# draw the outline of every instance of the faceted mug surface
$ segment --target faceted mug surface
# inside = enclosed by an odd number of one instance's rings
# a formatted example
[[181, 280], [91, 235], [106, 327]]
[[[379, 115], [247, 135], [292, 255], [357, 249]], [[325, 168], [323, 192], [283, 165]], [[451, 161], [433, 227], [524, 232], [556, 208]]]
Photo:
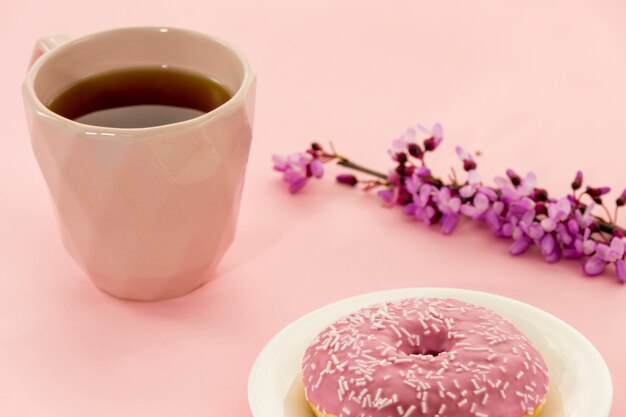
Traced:
[[[185, 30], [169, 28], [127, 28], [108, 31], [69, 41], [59, 36], [40, 39], [33, 55], [33, 62], [22, 88], [33, 150], [50, 192], [65, 248], [95, 285], [106, 292], [119, 298], [149, 301], [175, 297], [185, 294], [207, 282], [234, 238], [245, 172], [250, 146], [254, 113], [255, 76], [246, 59], [236, 49], [213, 37]], [[53, 113], [46, 106], [55, 95], [82, 79], [111, 69], [166, 65], [207, 75], [220, 81], [234, 95], [225, 104], [199, 117], [172, 124], [142, 128], [112, 128], [82, 124]]]

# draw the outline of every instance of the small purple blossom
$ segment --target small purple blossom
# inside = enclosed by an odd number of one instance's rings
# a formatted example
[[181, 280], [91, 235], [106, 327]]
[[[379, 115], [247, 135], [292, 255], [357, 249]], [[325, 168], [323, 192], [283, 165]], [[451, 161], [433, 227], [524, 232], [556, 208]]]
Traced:
[[520, 199], [523, 197], [528, 196], [534, 191], [536, 184], [536, 177], [533, 172], [529, 172], [524, 179], [520, 181], [519, 185], [513, 185], [508, 179], [501, 177], [496, 177], [495, 181], [502, 194], [503, 201], [515, 201]]
[[509, 253], [514, 256], [520, 255], [526, 252], [531, 247], [533, 243], [531, 239], [526, 236], [522, 236], [513, 242], [509, 248]]
[[595, 254], [586, 261], [583, 267], [583, 271], [590, 276], [595, 276], [603, 273], [607, 266], [612, 263], [616, 265], [616, 273], [620, 282], [624, 282], [624, 254], [626, 250], [626, 242], [620, 238], [614, 237], [611, 241], [609, 245], [602, 243], [596, 245]]
[[[425, 151], [434, 151], [443, 140], [443, 130], [441, 125], [437, 123], [430, 130], [419, 124], [409, 128], [399, 137], [392, 141], [392, 146], [389, 150], [389, 154], [394, 160], [398, 161], [398, 155], [407, 152], [412, 156], [416, 158], [422, 158]], [[423, 150], [417, 142], [423, 141]]]
[[467, 159], [471, 159], [471, 155], [464, 150], [461, 146], [456, 146], [455, 149], [457, 155], [462, 161]]
[[[467, 172], [467, 181], [465, 185], [460, 188], [459, 193], [461, 197], [466, 198], [470, 198], [481, 188], [485, 189], [483, 193], [490, 196], [490, 190], [486, 187], [482, 187], [482, 184], [480, 176], [476, 170], [471, 170]], [[492, 201], [496, 199], [494, 198]]]
[[495, 201], [492, 206], [493, 210], [496, 214], [500, 216], [504, 216], [505, 210], [509, 208], [500, 200], [497, 201]]
[[596, 276], [601, 274], [606, 270], [607, 263], [598, 256], [594, 255], [587, 260], [583, 265], [583, 271], [586, 275], [591, 276]]
[[377, 193], [379, 197], [385, 201], [387, 207], [393, 207], [397, 203], [401, 188], [403, 188], [402, 179], [396, 171], [390, 171], [387, 177], [387, 181], [388, 185], [385, 189], [379, 190]]
[[523, 197], [518, 200], [510, 202], [508, 207], [510, 215], [516, 217], [520, 219], [526, 219], [527, 224], [534, 219], [535, 215], [535, 202], [531, 199], [527, 197]]
[[572, 209], [571, 204], [568, 198], [562, 198], [554, 203], [549, 204], [547, 207], [548, 217], [540, 222], [542, 226], [546, 232], [550, 232], [554, 231], [559, 223], [564, 221], [568, 219]]
[[446, 187], [442, 187], [436, 194], [437, 207], [442, 214], [442, 233], [447, 234], [451, 233], [457, 225], [460, 219], [459, 212], [461, 208], [461, 200], [459, 197], [451, 195], [450, 189]]
[[296, 193], [302, 189], [306, 184], [309, 178], [313, 177], [318, 178], [322, 178], [324, 171], [322, 163], [318, 157], [310, 152], [299, 152], [287, 156], [279, 155], [273, 155], [273, 161], [275, 170], [283, 173], [283, 180], [288, 183], [290, 192]]
[[461, 207], [461, 202], [460, 198], [452, 195], [450, 189], [446, 187], [442, 187], [436, 194], [436, 199], [438, 207], [442, 213], [447, 214], [457, 214]]
[[417, 137], [416, 129], [410, 126], [404, 133], [404, 134], [393, 140], [391, 148], [388, 151], [392, 159], [396, 160], [396, 154], [406, 152], [408, 147], [409, 143], [414, 143]]
[[489, 208], [491, 206], [489, 196], [488, 198], [486, 194], [479, 192], [474, 195], [472, 200], [470, 203], [464, 204], [461, 208], [461, 212], [465, 215], [475, 220], [480, 218]]
[[531, 221], [530, 223], [522, 222], [520, 223], [520, 227], [523, 232], [527, 236], [535, 242], [539, 242], [541, 240], [545, 233], [539, 222], [535, 221]]
[[428, 136], [423, 143], [425, 151], [433, 151], [439, 146], [443, 139], [443, 130], [442, 126], [437, 122], [430, 131], [429, 131], [421, 125], [417, 125], [419, 129]]
[[379, 190], [377, 193], [378, 196], [385, 201], [388, 205], [392, 205], [394, 200], [395, 194], [394, 189], [390, 188], [384, 188], [386, 189]]
[[487, 224], [494, 234], [497, 234], [501, 228], [501, 223], [499, 215], [493, 210], [487, 210], [486, 214], [485, 215], [485, 220]]
[[414, 181], [407, 180], [407, 190], [412, 194], [412, 202], [404, 206], [403, 210], [405, 214], [413, 216], [418, 220], [427, 222], [429, 224], [435, 218], [436, 212], [432, 206], [431, 196], [434, 191], [435, 187], [427, 183], [422, 183], [418, 178]]
[[574, 238], [567, 227], [566, 223], [559, 223], [556, 228], [556, 233], [560, 242], [564, 244], [566, 246], [568, 246], [572, 244], [574, 240]]
[[598, 244], [596, 250], [596, 254], [606, 262], [609, 263], [614, 263], [618, 260], [623, 258], [625, 250], [625, 244], [623, 240], [616, 237], [611, 240], [610, 245], [602, 244]]
[[458, 146], [456, 148], [456, 152], [459, 157], [462, 161], [464, 170], [469, 172], [470, 171], [474, 171], [477, 167], [477, 165], [472, 156], [468, 153], [462, 148], [462, 147]]
[[545, 259], [550, 263], [556, 262], [560, 259], [561, 255], [561, 250], [559, 245], [553, 234], [549, 233], [546, 233], [540, 242], [540, 246], [541, 252]]
[[323, 165], [321, 161], [316, 158], [312, 160], [310, 164], [307, 168], [307, 172], [309, 177], [312, 176], [319, 179], [323, 177], [324, 171]]
[[594, 240], [590, 238], [591, 236], [591, 229], [587, 227], [584, 231], [582, 236], [577, 236], [574, 242], [575, 249], [583, 255], [588, 256], [592, 255], [595, 252], [597, 244]]
[[431, 172], [429, 168], [421, 166], [415, 168], [414, 173], [419, 177], [426, 177], [431, 176]]
[[591, 213], [595, 205], [592, 203], [584, 209], [584, 211], [577, 210], [574, 212], [574, 216], [580, 228], [583, 229], [590, 227], [594, 223], [594, 219]]

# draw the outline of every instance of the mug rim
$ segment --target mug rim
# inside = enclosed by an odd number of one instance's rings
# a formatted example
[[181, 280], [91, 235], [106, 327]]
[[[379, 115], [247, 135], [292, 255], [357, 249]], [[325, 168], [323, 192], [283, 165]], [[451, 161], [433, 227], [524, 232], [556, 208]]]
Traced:
[[[65, 125], [86, 134], [95, 135], [112, 139], [116, 137], [141, 136], [145, 134], [153, 135], [173, 131], [180, 132], [180, 130], [206, 124], [217, 117], [230, 113], [245, 102], [247, 94], [255, 79], [255, 74], [246, 56], [235, 46], [217, 37], [193, 30], [167, 26], [128, 26], [96, 32], [83, 36], [71, 39], [40, 56], [28, 70], [22, 88], [24, 95], [29, 98], [34, 107], [36, 114]], [[127, 31], [174, 31], [187, 35], [198, 36], [218, 44], [231, 52], [241, 64], [243, 69], [243, 79], [240, 86], [226, 102], [207, 113], [182, 121], [154, 126], [134, 128], [123, 128], [85, 124], [65, 117], [52, 111], [42, 103], [34, 89], [34, 82], [42, 65], [61, 51], [70, 48], [80, 42], [84, 42], [94, 38], [117, 32]]]

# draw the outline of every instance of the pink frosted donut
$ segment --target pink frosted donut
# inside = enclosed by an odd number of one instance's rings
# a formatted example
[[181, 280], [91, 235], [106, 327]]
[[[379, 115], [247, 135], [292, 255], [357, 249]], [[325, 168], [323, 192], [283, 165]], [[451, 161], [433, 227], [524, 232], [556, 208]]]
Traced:
[[543, 404], [548, 390], [548, 376], [547, 367], [541, 355], [523, 334], [509, 322], [489, 309], [453, 299], [423, 298], [412, 298], [393, 302], [388, 302], [368, 307], [337, 320], [321, 332], [311, 343], [306, 351], [302, 364], [306, 397], [317, 415], [347, 417], [519, 417], [523, 415], [536, 415]]

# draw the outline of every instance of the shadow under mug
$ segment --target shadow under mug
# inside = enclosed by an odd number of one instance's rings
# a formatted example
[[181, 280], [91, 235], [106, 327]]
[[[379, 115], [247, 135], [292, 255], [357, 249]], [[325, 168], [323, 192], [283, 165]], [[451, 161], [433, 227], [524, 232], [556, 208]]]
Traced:
[[[22, 88], [33, 150], [51, 194], [64, 246], [97, 287], [114, 296], [126, 299], [150, 301], [180, 296], [206, 283], [234, 238], [245, 171], [251, 142], [254, 111], [255, 76], [246, 58], [233, 47], [213, 37], [187, 30], [158, 27], [138, 27], [110, 30], [69, 41], [62, 37], [51, 37], [40, 40], [35, 48], [31, 65]], [[58, 94], [82, 79], [111, 70], [166, 65], [215, 78], [234, 94], [232, 98], [220, 107], [198, 117], [173, 124], [142, 128], [115, 128], [86, 125], [64, 118], [45, 107]]]

